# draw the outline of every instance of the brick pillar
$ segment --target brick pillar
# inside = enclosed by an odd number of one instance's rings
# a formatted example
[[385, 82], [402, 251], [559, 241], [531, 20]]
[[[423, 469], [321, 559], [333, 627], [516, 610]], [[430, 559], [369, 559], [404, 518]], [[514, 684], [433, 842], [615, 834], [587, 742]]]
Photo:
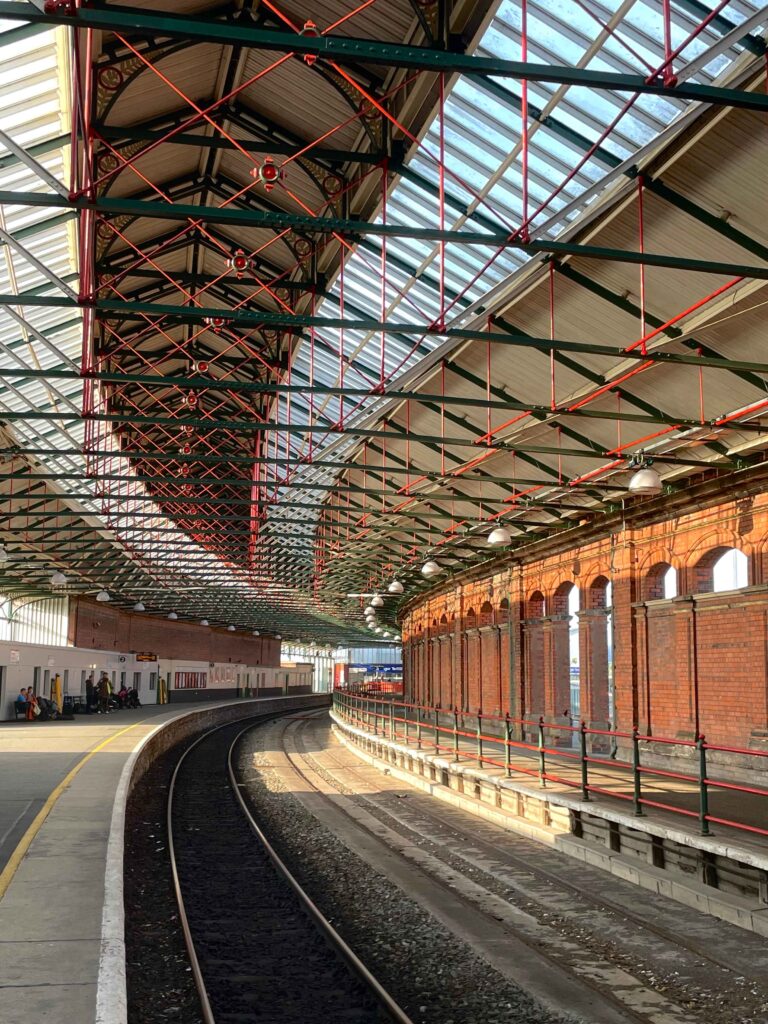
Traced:
[[636, 679], [637, 683], [637, 719], [636, 724], [639, 732], [644, 735], [652, 735], [653, 725], [653, 696], [650, 683], [649, 610], [646, 603], [641, 602], [633, 605], [633, 610], [635, 626], [635, 637], [637, 657], [636, 661], [637, 667]]
[[472, 714], [481, 706], [482, 694], [482, 661], [480, 643], [480, 634], [478, 628], [469, 628], [464, 631], [466, 647], [466, 707]]
[[[611, 729], [609, 714], [609, 683], [607, 634], [608, 624], [608, 610], [603, 608], [581, 610], [578, 614], [579, 635], [580, 719], [588, 728]], [[590, 737], [590, 748], [596, 752], [607, 752], [610, 748], [610, 737], [596, 735]]]
[[439, 701], [441, 708], [451, 708], [456, 702], [454, 691], [452, 647], [453, 648], [453, 635], [444, 633], [438, 637], [441, 687]]
[[[673, 604], [674, 639], [672, 649], [669, 653], [676, 671], [673, 675], [673, 688], [670, 694], [657, 694], [658, 698], [670, 703], [668, 707], [664, 706], [669, 727], [667, 734], [683, 739], [695, 739], [698, 716], [698, 655], [696, 637], [696, 615], [695, 600], [688, 596], [674, 599]], [[660, 735], [664, 733], [664, 728], [656, 728]]]
[[522, 621], [523, 675], [522, 683], [524, 694], [525, 718], [534, 720], [545, 713], [545, 682], [544, 619], [538, 618]]
[[[570, 667], [569, 636], [570, 616], [565, 613], [546, 617], [543, 621], [544, 655], [544, 718], [550, 722], [560, 724], [570, 724]], [[551, 733], [547, 740], [558, 746], [572, 746], [571, 734], [567, 732]]]
[[480, 628], [479, 633], [479, 638], [481, 653], [481, 707], [486, 714], [497, 714], [501, 712], [502, 703], [501, 698], [501, 669], [499, 651], [499, 628], [495, 625], [487, 625]]

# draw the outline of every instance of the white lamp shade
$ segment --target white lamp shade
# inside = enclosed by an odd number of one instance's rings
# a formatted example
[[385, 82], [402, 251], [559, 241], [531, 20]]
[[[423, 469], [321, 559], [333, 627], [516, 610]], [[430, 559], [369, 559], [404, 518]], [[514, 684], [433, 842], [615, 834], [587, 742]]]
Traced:
[[138, 612], [145, 612], [145, 606], [140, 600], [133, 606], [133, 611]]
[[633, 475], [628, 484], [628, 489], [632, 494], [647, 495], [657, 495], [661, 493], [662, 489], [662, 481], [657, 471], [653, 467], [645, 466], [638, 469]]
[[230, 624], [230, 625], [227, 626], [227, 631], [232, 632], [233, 632], [237, 629], [236, 628], [235, 626]]
[[205, 618], [204, 618], [200, 620], [200, 625], [203, 626], [208, 626], [210, 621]]
[[101, 590], [96, 596], [96, 601], [104, 603], [104, 602], [108, 602], [112, 599], [109, 594], [106, 590]]
[[487, 543], [491, 546], [503, 546], [509, 544], [512, 538], [510, 533], [504, 526], [498, 526], [492, 530], [487, 539]]
[[383, 635], [385, 638], [389, 638], [393, 635], [388, 631], [384, 631]]
[[375, 615], [375, 608], [370, 605], [365, 608], [364, 613], [366, 616]]
[[375, 628], [375, 624], [373, 621], [369, 621], [368, 620], [367, 625], [370, 630], [374, 630], [376, 627]]
[[371, 604], [373, 608], [379, 608], [383, 607], [384, 603], [383, 598], [378, 594], [373, 597]]
[[51, 584], [55, 586], [65, 585], [67, 582], [67, 578], [62, 572], [58, 571], [54, 571], [51, 576], [50, 579]]
[[252, 633], [253, 636], [256, 637], [260, 636], [260, 631], [258, 630], [253, 630]]
[[280, 634], [276, 634], [275, 637], [276, 640], [281, 640], [282, 638]]
[[377, 634], [381, 634], [383, 632], [382, 627], [375, 627], [375, 631]]
[[7, 561], [9, 557], [8, 553], [5, 548], [4, 545], [0, 544], [0, 563], [3, 563]]
[[178, 615], [175, 611], [171, 611], [168, 615], [167, 618], [170, 620], [174, 621], [178, 619]]
[[439, 574], [442, 570], [438, 563], [433, 560], [428, 560], [422, 567], [421, 571], [424, 576], [428, 578]]
[[388, 587], [388, 592], [391, 594], [402, 594], [404, 590], [403, 584], [397, 580], [393, 580]]

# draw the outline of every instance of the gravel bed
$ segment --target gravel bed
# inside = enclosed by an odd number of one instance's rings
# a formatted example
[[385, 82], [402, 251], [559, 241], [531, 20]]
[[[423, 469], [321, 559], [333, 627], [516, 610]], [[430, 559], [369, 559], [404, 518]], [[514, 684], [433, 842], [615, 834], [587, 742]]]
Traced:
[[344, 845], [290, 794], [270, 764], [270, 754], [263, 749], [264, 733], [257, 729], [246, 736], [238, 751], [237, 767], [249, 784], [247, 794], [259, 822], [295, 874], [328, 919], [383, 984], [418, 1024], [567, 1024], [575, 1019], [550, 1011], [497, 972], [474, 951]]
[[131, 793], [126, 812], [124, 867], [124, 890], [126, 941], [126, 964], [128, 999], [128, 1024], [203, 1024], [179, 919], [170, 868], [165, 822], [168, 785], [183, 744], [156, 759]]

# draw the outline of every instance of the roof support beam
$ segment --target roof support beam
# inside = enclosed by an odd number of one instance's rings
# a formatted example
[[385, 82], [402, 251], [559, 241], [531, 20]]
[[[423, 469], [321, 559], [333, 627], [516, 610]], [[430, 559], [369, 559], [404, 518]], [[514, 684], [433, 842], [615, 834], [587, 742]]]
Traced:
[[266, 51], [315, 55], [319, 59], [409, 68], [435, 72], [483, 75], [615, 91], [647, 93], [715, 104], [768, 111], [768, 95], [684, 82], [674, 86], [643, 76], [565, 66], [555, 66], [473, 55], [441, 49], [333, 35], [310, 36], [258, 27], [243, 20], [238, 22], [123, 7], [79, 8], [71, 13], [47, 14], [28, 2], [4, 0], [0, 4], [0, 18], [34, 23], [61, 24], [121, 33], [147, 32], [178, 37], [195, 42], [239, 46]]

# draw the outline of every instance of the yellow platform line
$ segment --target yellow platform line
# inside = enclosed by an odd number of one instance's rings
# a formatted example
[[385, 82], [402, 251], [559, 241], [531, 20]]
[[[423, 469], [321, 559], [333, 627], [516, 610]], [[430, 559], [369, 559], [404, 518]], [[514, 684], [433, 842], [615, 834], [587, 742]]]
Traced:
[[0, 875], [0, 900], [2, 900], [24, 857], [44, 822], [59, 799], [85, 764], [101, 750], [120, 736], [145, 723], [137, 722], [120, 730], [111, 736], [104, 739], [82, 757], [52, 791], [17, 845]]

